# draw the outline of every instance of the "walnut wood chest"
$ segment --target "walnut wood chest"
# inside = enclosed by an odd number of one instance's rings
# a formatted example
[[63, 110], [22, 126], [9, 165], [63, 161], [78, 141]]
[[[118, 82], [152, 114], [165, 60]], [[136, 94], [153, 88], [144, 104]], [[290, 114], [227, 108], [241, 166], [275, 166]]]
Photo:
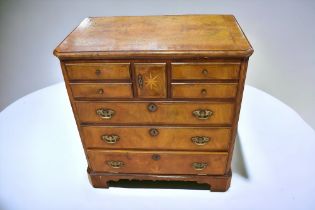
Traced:
[[53, 52], [60, 60], [64, 79], [88, 163], [88, 173], [93, 187], [108, 188], [108, 181], [116, 181], [120, 179], [190, 181], [209, 184], [211, 191], [225, 191], [229, 188], [231, 179], [231, 161], [236, 133], [248, 60], [253, 50], [233, 15], [185, 15], [181, 16], [105, 17], [86, 18], [76, 29], [70, 33]]

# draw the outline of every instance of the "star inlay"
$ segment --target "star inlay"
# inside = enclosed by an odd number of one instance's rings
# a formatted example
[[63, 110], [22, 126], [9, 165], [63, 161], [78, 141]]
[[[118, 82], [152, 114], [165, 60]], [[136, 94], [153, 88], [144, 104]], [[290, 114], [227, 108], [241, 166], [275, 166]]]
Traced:
[[150, 71], [149, 77], [145, 79], [145, 85], [149, 87], [151, 90], [159, 88], [158, 87], [158, 83], [159, 75], [153, 76], [152, 75]]

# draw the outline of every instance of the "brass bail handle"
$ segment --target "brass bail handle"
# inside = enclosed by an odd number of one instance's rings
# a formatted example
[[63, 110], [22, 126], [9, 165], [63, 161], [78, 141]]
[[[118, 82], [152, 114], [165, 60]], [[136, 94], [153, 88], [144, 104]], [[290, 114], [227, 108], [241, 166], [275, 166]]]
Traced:
[[123, 161], [113, 160], [109, 160], [111, 161], [107, 161], [107, 164], [112, 168], [117, 169], [123, 167], [125, 165]]
[[210, 138], [205, 136], [195, 136], [191, 138], [191, 141], [195, 144], [200, 146], [205, 145], [210, 141]]
[[116, 111], [109, 109], [101, 108], [96, 110], [96, 114], [103, 119], [110, 119], [114, 116], [115, 112]]
[[194, 162], [193, 164], [192, 162], [192, 167], [196, 170], [203, 170], [209, 165], [207, 163], [199, 162]]
[[112, 134], [110, 135], [102, 135], [101, 138], [102, 140], [109, 144], [114, 144], [118, 142], [120, 138], [118, 135]]
[[213, 115], [213, 111], [205, 109], [197, 109], [199, 110], [194, 110], [192, 113], [195, 117], [201, 120], [206, 120]]

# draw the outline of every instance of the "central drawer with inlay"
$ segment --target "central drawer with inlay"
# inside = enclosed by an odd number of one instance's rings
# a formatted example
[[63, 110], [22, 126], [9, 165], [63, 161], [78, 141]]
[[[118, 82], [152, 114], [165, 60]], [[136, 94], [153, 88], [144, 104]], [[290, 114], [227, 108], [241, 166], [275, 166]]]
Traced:
[[188, 15], [180, 16], [114, 17], [86, 18], [53, 52], [60, 60], [64, 78], [76, 122], [87, 159], [89, 178], [94, 187], [107, 188], [109, 182], [121, 179], [188, 181], [209, 184], [212, 191], [225, 191], [229, 188], [231, 179], [231, 161], [248, 61], [249, 57], [253, 51], [250, 45], [233, 16], [227, 15]]

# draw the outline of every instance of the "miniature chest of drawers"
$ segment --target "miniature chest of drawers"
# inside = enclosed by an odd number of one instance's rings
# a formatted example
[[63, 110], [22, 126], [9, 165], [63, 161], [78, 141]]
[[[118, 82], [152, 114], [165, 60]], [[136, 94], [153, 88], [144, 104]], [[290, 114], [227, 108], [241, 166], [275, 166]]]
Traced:
[[88, 163], [88, 173], [93, 187], [107, 188], [109, 181], [117, 181], [121, 179], [136, 180], [154, 180], [191, 181], [208, 184], [212, 191], [225, 191], [229, 188], [231, 179], [231, 162], [248, 60], [253, 50], [234, 17], [230, 15], [186, 15], [182, 16], [104, 17], [86, 18], [53, 52], [60, 60], [63, 74], [71, 104]]

